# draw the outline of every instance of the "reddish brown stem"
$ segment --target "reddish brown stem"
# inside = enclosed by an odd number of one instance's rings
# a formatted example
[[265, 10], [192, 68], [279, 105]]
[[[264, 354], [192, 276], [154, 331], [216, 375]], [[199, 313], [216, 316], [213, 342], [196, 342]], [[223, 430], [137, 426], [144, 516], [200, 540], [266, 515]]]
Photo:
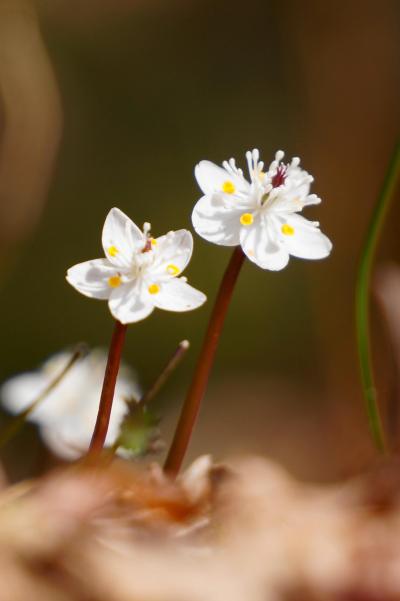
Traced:
[[236, 281], [245, 257], [240, 246], [237, 246], [233, 253], [222, 280], [214, 306], [190, 387], [186, 396], [172, 444], [164, 468], [169, 475], [176, 476], [179, 471], [183, 461], [200, 408], [201, 403], [207, 384], [224, 322]]
[[89, 448], [89, 455], [96, 455], [102, 452], [107, 434], [110, 418], [113, 401], [115, 387], [119, 369], [121, 356], [127, 327], [118, 321], [116, 321], [110, 346], [101, 395], [96, 423]]

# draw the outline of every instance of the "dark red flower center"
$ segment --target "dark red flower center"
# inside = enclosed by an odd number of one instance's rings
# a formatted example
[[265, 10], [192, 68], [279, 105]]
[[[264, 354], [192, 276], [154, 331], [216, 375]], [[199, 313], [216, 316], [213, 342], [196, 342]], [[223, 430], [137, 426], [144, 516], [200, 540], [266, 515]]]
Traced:
[[285, 181], [287, 174], [287, 167], [284, 165], [279, 165], [275, 174], [272, 179], [272, 186], [275, 188], [281, 186]]
[[152, 243], [151, 238], [148, 238], [142, 251], [142, 253], [144, 253], [150, 251], [152, 248]]

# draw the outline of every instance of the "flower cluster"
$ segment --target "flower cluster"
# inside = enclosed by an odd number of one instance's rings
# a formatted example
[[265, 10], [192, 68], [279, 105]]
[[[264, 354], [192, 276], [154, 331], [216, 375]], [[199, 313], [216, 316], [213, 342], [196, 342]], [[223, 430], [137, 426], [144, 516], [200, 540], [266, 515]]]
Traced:
[[[64, 376], [56, 388], [49, 393], [31, 412], [28, 419], [39, 426], [41, 437], [54, 454], [65, 460], [75, 459], [87, 450], [92, 435], [98, 408], [98, 404], [107, 357], [103, 350], [94, 350], [85, 357], [76, 362]], [[0, 393], [3, 406], [14, 415], [27, 409], [43, 392], [65, 367], [70, 357], [69, 352], [60, 352], [47, 360], [39, 370], [16, 375], [3, 384]], [[110, 447], [117, 439], [122, 421], [128, 410], [127, 399], [139, 397], [140, 393], [134, 374], [128, 367], [122, 366], [117, 380], [112, 413], [105, 445]]]
[[250, 181], [246, 180], [241, 169], [237, 167], [234, 159], [225, 161], [222, 168], [209, 161], [202, 161], [195, 167], [195, 176], [204, 195], [195, 205], [192, 216], [193, 225], [197, 233], [208, 241], [221, 245], [230, 246], [241, 245], [244, 252], [250, 260], [262, 268], [272, 270], [281, 270], [287, 265], [290, 255], [306, 259], [322, 259], [330, 253], [332, 245], [328, 238], [320, 232], [318, 222], [310, 222], [298, 214], [305, 206], [319, 203], [320, 199], [314, 194], [309, 193], [313, 178], [299, 166], [300, 161], [297, 157], [287, 164], [282, 162], [285, 153], [278, 151], [273, 162], [264, 171], [264, 163], [259, 160], [259, 153], [256, 149], [246, 153]]
[[[222, 168], [209, 161], [202, 161], [195, 167], [195, 176], [204, 195], [195, 205], [192, 215], [193, 225], [197, 233], [208, 241], [227, 246], [241, 245], [248, 258], [262, 268], [272, 270], [281, 270], [287, 265], [290, 255], [306, 259], [322, 259], [330, 253], [333, 244], [320, 230], [318, 222], [312, 222], [299, 215], [303, 208], [320, 202], [320, 197], [309, 193], [313, 177], [300, 167], [300, 160], [296, 157], [289, 163], [283, 163], [284, 152], [278, 151], [267, 170], [259, 159], [259, 151], [255, 149], [246, 153], [249, 175], [248, 181], [234, 159], [225, 161]], [[103, 229], [102, 240], [105, 257], [78, 264], [68, 270], [67, 279], [78, 291], [89, 297], [107, 300], [112, 315], [123, 324], [136, 322], [147, 317], [155, 307], [171, 311], [185, 311], [197, 308], [205, 302], [207, 296], [187, 284], [186, 278], [180, 276], [190, 260], [193, 248], [192, 234], [186, 230], [172, 231], [158, 238], [153, 238], [150, 233], [150, 224], [146, 223], [142, 231], [119, 209], [113, 207], [107, 217]]]
[[[29, 418], [39, 424], [42, 436], [55, 453], [65, 458], [74, 458], [87, 448], [94, 427], [101, 386], [101, 374], [106, 371], [99, 412], [91, 448], [100, 449], [115, 442], [127, 408], [125, 401], [135, 390], [134, 378], [125, 371], [117, 378], [125, 325], [145, 319], [156, 308], [183, 313], [200, 307], [207, 299], [203, 293], [189, 285], [182, 274], [190, 261], [193, 249], [193, 235], [184, 228], [159, 237], [152, 237], [150, 223], [145, 223], [142, 231], [119, 208], [112, 208], [106, 218], [102, 234], [102, 241], [105, 257], [77, 264], [67, 271], [67, 281], [81, 293], [91, 298], [107, 300], [109, 308], [116, 321], [117, 335], [111, 345], [107, 367], [105, 355], [93, 354], [73, 366], [58, 386], [29, 414]], [[310, 194], [311, 176], [300, 167], [300, 160], [296, 157], [289, 163], [283, 163], [284, 152], [278, 151], [269, 167], [265, 169], [256, 149], [246, 154], [250, 179], [245, 178], [242, 170], [237, 167], [234, 159], [226, 160], [221, 168], [209, 161], [202, 161], [195, 167], [195, 176], [204, 196], [195, 205], [192, 215], [193, 226], [197, 233], [208, 241], [225, 246], [241, 246], [246, 256], [263, 269], [282, 270], [288, 263], [290, 255], [306, 259], [322, 259], [330, 253], [332, 244], [320, 230], [318, 222], [312, 222], [299, 215], [303, 208], [321, 202], [315, 194]], [[25, 374], [6, 383], [2, 390], [3, 405], [16, 414], [25, 408], [43, 391], [66, 360], [66, 354], [61, 354], [45, 364], [41, 371]], [[204, 368], [200, 366], [194, 377], [197, 382], [186, 399], [191, 405], [184, 419], [196, 416], [212, 363], [212, 359], [228, 305], [222, 298], [229, 292], [222, 290], [219, 295], [203, 351], [210, 359]], [[179, 455], [167, 458], [169, 465], [178, 470], [187, 444], [186, 425], [180, 422], [176, 436], [183, 436], [182, 441], [172, 447]], [[115, 398], [108, 434], [107, 425], [111, 410], [115, 383]]]

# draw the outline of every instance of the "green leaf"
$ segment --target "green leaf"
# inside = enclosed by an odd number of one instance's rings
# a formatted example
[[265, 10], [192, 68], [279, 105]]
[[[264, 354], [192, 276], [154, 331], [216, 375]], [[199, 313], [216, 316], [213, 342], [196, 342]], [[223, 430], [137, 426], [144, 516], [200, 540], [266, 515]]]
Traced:
[[118, 446], [130, 452], [135, 457], [146, 455], [155, 452], [160, 445], [159, 418], [149, 411], [146, 406], [138, 405], [136, 408], [133, 404], [129, 413], [123, 421], [120, 434], [118, 441]]

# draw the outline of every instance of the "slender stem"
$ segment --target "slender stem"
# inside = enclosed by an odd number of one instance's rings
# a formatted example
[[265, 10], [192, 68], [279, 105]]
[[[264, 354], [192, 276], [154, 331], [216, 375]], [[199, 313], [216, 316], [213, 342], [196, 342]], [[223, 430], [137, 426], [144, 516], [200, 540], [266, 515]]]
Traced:
[[85, 355], [86, 355], [88, 351], [87, 347], [84, 343], [80, 343], [76, 347], [68, 361], [61, 371], [54, 378], [48, 385], [28, 407], [16, 415], [4, 430], [0, 434], [0, 448], [2, 447], [15, 435], [25, 422], [26, 419], [32, 412], [59, 384], [76, 362]]
[[189, 348], [190, 344], [188, 340], [181, 341], [168, 360], [160, 374], [156, 378], [149, 388], [145, 392], [140, 399], [136, 407], [139, 405], [143, 407], [149, 403], [158, 393], [173, 372], [178, 366]]
[[[130, 412], [125, 416], [125, 420], [129, 420], [130, 416], [138, 410], [147, 406], [154, 398], [158, 393], [162, 387], [181, 362], [190, 346], [189, 340], [182, 340], [179, 344], [170, 357], [161, 372], [147, 390], [144, 392], [139, 401], [131, 401], [129, 405], [130, 407]], [[110, 459], [113, 456], [121, 445], [121, 433], [120, 435], [110, 449]], [[123, 428], [124, 423], [123, 421], [122, 426]]]
[[190, 387], [186, 396], [174, 437], [164, 468], [166, 472], [173, 476], [178, 473], [184, 458], [200, 408], [201, 403], [207, 384], [227, 311], [237, 279], [245, 257], [240, 245], [234, 250], [222, 280], [214, 306]]
[[111, 413], [115, 387], [119, 369], [121, 357], [127, 326], [116, 320], [109, 351], [100, 400], [98, 414], [88, 453], [90, 455], [96, 455], [102, 452], [107, 434]]
[[395, 148], [384, 182], [383, 186], [372, 216], [367, 233], [359, 265], [356, 293], [356, 319], [357, 341], [362, 384], [371, 436], [377, 449], [381, 452], [386, 452], [387, 446], [378, 405], [372, 365], [369, 316], [370, 300], [370, 286], [372, 269], [375, 252], [395, 188], [400, 167], [400, 143]]

